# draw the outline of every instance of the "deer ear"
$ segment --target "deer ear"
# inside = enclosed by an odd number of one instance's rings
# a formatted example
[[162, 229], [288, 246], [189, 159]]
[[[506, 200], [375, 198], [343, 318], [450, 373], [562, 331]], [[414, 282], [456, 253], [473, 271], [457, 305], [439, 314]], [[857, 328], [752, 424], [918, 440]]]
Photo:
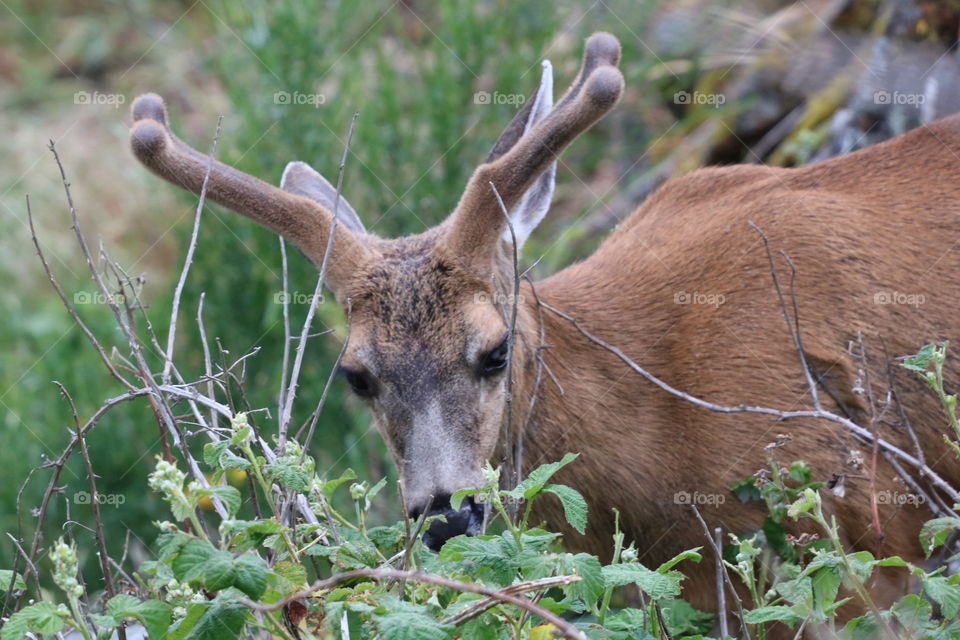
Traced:
[[[510, 219], [513, 227], [518, 249], [522, 247], [528, 237], [545, 216], [549, 209], [554, 192], [557, 164], [554, 160], [543, 173], [526, 191], [510, 212]], [[551, 63], [545, 60], [542, 64], [543, 68], [539, 87], [534, 97], [521, 137], [527, 133], [550, 112], [553, 106], [553, 80]], [[510, 229], [504, 229], [503, 240], [507, 242], [511, 241]]]
[[336, 201], [336, 189], [332, 184], [306, 163], [299, 161], [289, 162], [284, 171], [281, 180], [280, 188], [289, 193], [308, 198], [324, 206], [331, 214], [336, 213], [339, 223], [357, 233], [365, 233], [364, 225], [355, 211], [341, 193], [338, 204]]

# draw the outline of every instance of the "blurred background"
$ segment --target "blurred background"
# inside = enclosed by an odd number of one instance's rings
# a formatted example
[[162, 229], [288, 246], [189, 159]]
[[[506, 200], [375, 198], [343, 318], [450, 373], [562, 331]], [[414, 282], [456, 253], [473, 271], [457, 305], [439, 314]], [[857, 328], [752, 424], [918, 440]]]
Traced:
[[[622, 64], [628, 87], [619, 108], [564, 154], [554, 208], [524, 249], [523, 264], [543, 276], [588, 253], [663, 180], [709, 164], [748, 162], [800, 165], [873, 143], [960, 109], [960, 74], [956, 52], [960, 1], [773, 1], [623, 0], [524, 2], [514, 0], [325, 2], [157, 1], [0, 1], [0, 130], [6, 131], [0, 162], [0, 462], [0, 530], [29, 538], [50, 470], [33, 470], [59, 455], [69, 439], [71, 412], [52, 381], [66, 385], [83, 419], [120, 391], [50, 288], [31, 242], [24, 199], [29, 194], [43, 250], [84, 320], [107, 346], [123, 345], [109, 310], [98, 297], [75, 240], [57, 166], [46, 144], [53, 139], [63, 160], [86, 239], [143, 280], [141, 294], [156, 332], [165, 337], [174, 287], [190, 237], [196, 199], [153, 177], [134, 160], [128, 146], [129, 105], [137, 94], [154, 90], [167, 100], [174, 131], [198, 149], [209, 150], [220, 114], [224, 117], [217, 158], [275, 184], [288, 160], [305, 160], [334, 181], [351, 115], [359, 112], [342, 190], [372, 232], [387, 236], [419, 232], [441, 221], [454, 205], [467, 178], [538, 80], [541, 59], [553, 61], [558, 95], [578, 69], [583, 39], [599, 28], [614, 33], [623, 44]], [[277, 238], [230, 212], [208, 204], [180, 313], [177, 361], [188, 380], [203, 374], [203, 360], [195, 317], [202, 292], [207, 334], [235, 357], [260, 349], [245, 365], [250, 405], [275, 407], [283, 342], [279, 243]], [[146, 476], [160, 450], [159, 431], [148, 404], [127, 404], [107, 416], [88, 438], [101, 493], [114, 498], [102, 508], [113, 556], [124, 544], [143, 558], [156, 533], [151, 521], [169, 518], [166, 507], [146, 489]], [[311, 452], [330, 477], [350, 467], [369, 480], [395, 476], [378, 436], [369, 430], [367, 414], [336, 381]], [[305, 421], [319, 396], [345, 334], [343, 312], [330, 301], [319, 306], [316, 329], [333, 331], [309, 342], [294, 423]], [[49, 538], [66, 518], [90, 522], [80, 458], [70, 461], [48, 517]], [[316, 279], [315, 270], [294, 250], [289, 251], [292, 324], [300, 326]], [[0, 567], [10, 567], [15, 549], [6, 536], [0, 544]], [[384, 521], [400, 517], [398, 500], [381, 500]], [[93, 534], [79, 526], [73, 533], [80, 539]], [[276, 422], [260, 419], [270, 433]]]

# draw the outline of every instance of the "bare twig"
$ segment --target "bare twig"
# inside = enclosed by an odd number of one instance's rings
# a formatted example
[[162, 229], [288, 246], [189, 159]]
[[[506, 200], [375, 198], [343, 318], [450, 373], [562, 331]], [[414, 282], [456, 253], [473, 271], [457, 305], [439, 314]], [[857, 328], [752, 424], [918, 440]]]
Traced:
[[288, 267], [285, 238], [278, 236], [281, 256], [282, 314], [283, 318], [284, 336], [281, 377], [278, 399], [278, 416], [282, 416], [285, 405], [286, 399], [287, 378], [289, 366], [291, 335], [289, 312], [289, 294]]
[[202, 183], [190, 241], [182, 270], [175, 288], [168, 331], [164, 365], [162, 373], [162, 378], [165, 383], [170, 382], [170, 370], [173, 363], [173, 357], [178, 314], [181, 296], [192, 262], [197, 243], [202, 213], [205, 201], [208, 182], [215, 159], [217, 146], [221, 130], [223, 116], [219, 115], [216, 130], [208, 160], [206, 172]]
[[50, 282], [68, 313], [84, 334], [97, 352], [101, 360], [110, 374], [114, 378], [130, 391], [136, 387], [120, 374], [116, 369], [102, 346], [92, 332], [82, 320], [66, 296], [63, 290], [53, 274], [42, 250], [35, 230], [29, 196], [27, 196], [26, 201], [28, 220], [32, 240], [47, 276]]
[[[744, 610], [742, 601], [730, 576], [722, 557], [722, 540], [718, 537], [716, 540], [711, 533], [709, 527], [703, 518], [695, 504], [690, 504], [691, 507], [697, 519], [703, 528], [705, 536], [714, 552], [718, 567], [718, 571], [722, 573], [722, 580], [727, 586], [736, 604], [738, 613], [741, 623], [741, 628], [747, 640], [752, 639], [744, 619]], [[722, 626], [726, 624], [725, 608], [720, 610]], [[722, 594], [722, 583], [718, 587], [718, 594]], [[726, 637], [725, 631], [721, 636]]]
[[814, 408], [818, 410], [822, 410], [816, 383], [810, 371], [799, 326], [799, 314], [794, 287], [797, 272], [794, 264], [786, 253], [781, 252], [791, 269], [790, 289], [793, 306], [794, 317], [792, 320], [782, 291], [770, 247], [768, 235], [752, 221], [747, 224], [761, 236], [767, 256], [771, 277], [788, 329], [798, 355]]
[[[449, 579], [416, 571], [404, 571], [392, 569], [360, 569], [333, 575], [327, 579], [314, 582], [311, 586], [295, 593], [278, 602], [270, 604], [261, 604], [242, 598], [238, 599], [246, 606], [257, 611], [272, 611], [280, 609], [293, 601], [309, 597], [316, 593], [333, 587], [342, 582], [359, 578], [365, 578], [377, 581], [396, 579], [410, 580], [426, 584], [430, 584], [457, 591], [479, 594], [502, 603], [514, 605], [539, 617], [556, 627], [555, 633], [560, 636], [577, 640], [586, 640], [586, 636], [569, 623], [551, 612], [523, 598], [477, 585]], [[579, 580], [579, 576], [569, 576], [570, 583]]]
[[321, 295], [326, 278], [329, 260], [339, 219], [339, 207], [341, 196], [341, 191], [346, 162], [358, 114], [354, 112], [344, 147], [339, 169], [333, 211], [332, 222], [314, 293], [311, 299], [306, 319], [305, 319], [295, 355], [289, 383], [284, 399], [283, 411], [279, 417], [278, 450], [281, 454], [284, 450], [287, 432], [292, 413], [292, 408], [296, 393], [302, 363], [307, 341], [306, 337], [309, 333], [318, 300]]
[[[536, 591], [540, 591], [552, 588], [565, 586], [581, 580], [581, 576], [569, 575], [544, 578], [512, 584], [500, 590], [500, 593], [515, 595]], [[499, 599], [488, 597], [474, 602], [443, 620], [441, 624], [459, 625], [482, 614], [499, 603]]]
[[[741, 404], [733, 406], [715, 404], [674, 388], [635, 363], [619, 349], [602, 340], [583, 328], [576, 319], [546, 303], [541, 301], [542, 306], [570, 323], [590, 341], [609, 351], [637, 373], [666, 392], [701, 408], [718, 413], [754, 413], [772, 416], [782, 420], [801, 418], [823, 419], [840, 425], [865, 442], [872, 442], [873, 434], [850, 420], [825, 410], [810, 410], [784, 411], [767, 407]], [[914, 467], [935, 486], [946, 493], [953, 500], [960, 500], [960, 493], [932, 469], [912, 455], [883, 439], [879, 439], [878, 444], [880, 448], [894, 455], [901, 460]]]
[[[516, 341], [516, 324], [518, 308], [520, 280], [518, 261], [518, 251], [516, 234], [511, 219], [499, 192], [493, 182], [488, 183], [495, 197], [508, 229], [511, 239], [513, 278], [511, 309], [508, 328], [507, 388], [505, 394], [505, 419], [502, 433], [505, 463], [508, 467], [508, 489], [519, 485], [521, 470], [515, 458], [516, 446], [513, 430], [513, 374], [514, 352]], [[518, 512], [518, 505], [512, 501], [508, 508], [514, 513], [510, 514], [515, 519]]]

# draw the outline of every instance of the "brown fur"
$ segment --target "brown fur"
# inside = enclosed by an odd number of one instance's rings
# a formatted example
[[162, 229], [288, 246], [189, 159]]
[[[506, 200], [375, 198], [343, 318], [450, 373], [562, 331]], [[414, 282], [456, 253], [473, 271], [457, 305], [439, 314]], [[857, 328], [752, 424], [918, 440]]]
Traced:
[[[899, 555], [919, 563], [918, 529], [928, 514], [923, 507], [880, 505], [883, 542], [872, 531], [869, 474], [849, 467], [850, 451], [865, 449], [844, 428], [820, 420], [772, 421], [765, 415], [709, 413], [667, 393], [640, 377], [561, 318], [536, 306], [537, 298], [578, 319], [586, 328], [674, 387], [719, 404], [749, 403], [788, 410], [810, 407], [809, 392], [771, 280], [767, 254], [752, 221], [768, 235], [774, 251], [784, 250], [797, 266], [796, 296], [807, 359], [830, 392], [820, 392], [825, 406], [867, 425], [869, 408], [853, 386], [863, 377], [847, 345], [863, 335], [874, 396], [883, 399], [888, 388], [887, 357], [914, 353], [923, 343], [956, 337], [960, 223], [960, 117], [953, 117], [856, 153], [800, 169], [741, 166], [700, 170], [663, 186], [611, 235], [592, 256], [534, 285], [523, 283], [513, 358], [514, 430], [523, 432], [526, 471], [573, 451], [582, 455], [557, 478], [583, 492], [592, 512], [585, 537], [566, 527], [558, 503], [544, 502], [540, 516], [565, 533], [568, 546], [610, 558], [615, 507], [644, 564], [656, 565], [674, 554], [706, 542], [690, 508], [674, 500], [677, 492], [723, 495], [724, 504], [700, 508], [709, 524], [740, 535], [756, 530], [766, 513], [758, 504], [739, 504], [728, 490], [730, 484], [766, 466], [765, 446], [781, 432], [794, 436], [779, 461], [806, 460], [816, 481], [847, 473], [845, 497], [824, 493], [849, 548]], [[500, 461], [507, 377], [478, 377], [477, 362], [507, 334], [513, 271], [508, 244], [500, 240], [506, 223], [486, 183], [493, 179], [509, 209], [565, 145], [612, 107], [621, 90], [616, 40], [597, 34], [588, 43], [582, 72], [565, 99], [527, 135], [522, 135], [524, 116], [510, 125], [489, 158], [474, 174], [454, 214], [444, 224], [417, 236], [388, 241], [345, 229], [338, 231], [329, 284], [350, 309], [353, 329], [343, 365], [371, 375], [379, 388], [371, 410], [402, 473], [408, 509], [422, 507], [429, 497], [478, 484], [483, 463]], [[316, 262], [327, 240], [328, 209], [217, 164], [210, 196], [292, 239]], [[206, 161], [168, 133], [159, 97], [146, 97], [135, 103], [134, 149], [141, 160], [169, 180], [197, 192]], [[933, 468], [950, 481], [960, 483], [960, 466], [940, 440], [946, 422], [934, 398], [917, 380], [901, 372], [894, 383]], [[713, 563], [690, 567], [684, 595], [702, 609], [714, 608]], [[907, 493], [882, 457], [876, 473], [876, 490]], [[882, 604], [904, 590], [901, 571], [875, 584]], [[903, 425], [880, 424], [881, 436], [911, 451]], [[924, 297], [921, 305], [879, 304], [874, 296], [893, 293]], [[556, 378], [535, 383], [541, 330], [545, 361]], [[714, 296], [721, 304], [678, 304], [683, 294]], [[786, 287], [790, 269], [778, 258], [781, 281]]]

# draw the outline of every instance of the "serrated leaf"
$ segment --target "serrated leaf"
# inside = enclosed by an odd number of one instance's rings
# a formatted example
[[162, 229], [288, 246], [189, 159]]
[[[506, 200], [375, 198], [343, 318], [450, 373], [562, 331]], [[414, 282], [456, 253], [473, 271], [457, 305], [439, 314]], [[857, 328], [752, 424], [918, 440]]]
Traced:
[[564, 559], [564, 573], [570, 572], [581, 577], [580, 581], [569, 585], [566, 589], [576, 597], [580, 598], [589, 605], [593, 605], [602, 593], [604, 589], [604, 582], [601, 565], [597, 557], [584, 553], [573, 555], [567, 553]]
[[924, 523], [920, 533], [920, 542], [928, 558], [934, 549], [944, 544], [951, 533], [960, 529], [960, 518], [954, 517], [944, 517], [932, 519]]
[[269, 568], [266, 562], [258, 555], [248, 552], [234, 559], [234, 564], [236, 568], [236, 573], [232, 585], [247, 595], [253, 600], [257, 600], [263, 593], [266, 587]]
[[623, 563], [609, 565], [602, 568], [603, 579], [607, 587], [614, 587], [634, 583], [647, 595], [655, 599], [680, 596], [680, 582], [684, 576], [678, 572], [659, 573], [636, 563]]
[[245, 553], [235, 558], [230, 552], [217, 549], [205, 541], [191, 540], [180, 551], [172, 563], [173, 574], [178, 580], [202, 584], [208, 591], [221, 591], [230, 587], [234, 587], [256, 600], [266, 588], [266, 577], [269, 570], [264, 560], [252, 552]]
[[222, 470], [238, 469], [245, 470], [253, 466], [250, 461], [243, 457], [239, 456], [228, 450], [221, 455], [219, 459], [219, 465]]
[[119, 621], [110, 615], [106, 615], [93, 613], [88, 613], [88, 616], [95, 625], [102, 630], [110, 630], [119, 625]]
[[206, 465], [215, 469], [219, 469], [221, 457], [231, 444], [229, 440], [220, 440], [222, 441], [208, 443], [203, 446], [203, 460]]
[[451, 625], [444, 625], [435, 619], [426, 614], [410, 612], [399, 612], [374, 616], [374, 623], [383, 640], [437, 640], [451, 637], [455, 627]]
[[287, 488], [297, 491], [306, 491], [310, 480], [306, 473], [297, 465], [284, 461], [278, 461], [276, 463], [265, 465], [266, 474], [273, 480]]
[[126, 617], [131, 617], [140, 621], [146, 629], [150, 640], [161, 640], [166, 637], [172, 615], [172, 607], [158, 600], [151, 600], [141, 601], [136, 597], [126, 594], [120, 594], [112, 598], [107, 604], [107, 612], [112, 619], [119, 620]]
[[937, 576], [927, 576], [922, 579], [923, 588], [927, 595], [940, 605], [943, 615], [948, 619], [955, 618], [960, 608], [960, 575], [954, 575], [949, 577]]
[[29, 619], [29, 614], [22, 610], [11, 615], [0, 631], [0, 640], [20, 640], [30, 632]]
[[501, 544], [502, 538], [498, 536], [456, 536], [445, 543], [439, 554], [438, 559], [447, 562], [464, 562], [469, 564], [467, 572], [473, 574], [481, 570], [488, 570], [497, 583], [506, 585], [512, 582], [516, 574], [516, 565], [509, 555], [505, 554]]
[[28, 606], [13, 614], [0, 632], [0, 640], [18, 640], [29, 632], [45, 635], [50, 635], [60, 632], [64, 625], [64, 621], [56, 605], [48, 602], [39, 602]]
[[714, 615], [698, 610], [682, 599], [664, 601], [661, 607], [663, 617], [672, 637], [690, 640], [702, 638], [712, 630], [714, 623]]
[[647, 624], [645, 611], [634, 608], [626, 608], [619, 611], [608, 619], [605, 626], [610, 630], [629, 633], [633, 633], [644, 629]]
[[934, 629], [937, 625], [931, 622], [932, 610], [931, 603], [914, 594], [909, 594], [898, 601], [890, 610], [893, 615], [911, 636], [919, 637]]
[[223, 503], [228, 513], [228, 517], [234, 517], [239, 510], [242, 502], [242, 498], [239, 490], [231, 486], [225, 485], [219, 485], [197, 490], [197, 496], [214, 496], [220, 499]]
[[221, 596], [209, 603], [191, 605], [188, 609], [188, 616], [178, 624], [177, 629], [169, 634], [169, 640], [236, 640], [240, 635], [247, 617], [247, 611], [245, 607], [237, 602]]
[[542, 465], [530, 473], [517, 487], [510, 491], [505, 493], [513, 498], [529, 500], [541, 491], [553, 475], [563, 467], [575, 460], [580, 454], [567, 453], [559, 462], [555, 462]]
[[766, 606], [744, 612], [744, 619], [749, 624], [763, 624], [773, 622], [784, 622], [792, 627], [801, 622], [803, 619], [796, 615], [790, 607], [782, 606]]
[[0, 570], [0, 593], [5, 593], [13, 580], [14, 584], [12, 589], [16, 590], [25, 590], [27, 587], [23, 578], [19, 573], [14, 580], [14, 572], [11, 570]]
[[553, 484], [548, 484], [543, 487], [543, 491], [551, 493], [558, 496], [562, 504], [566, 521], [577, 531], [582, 535], [585, 534], [588, 514], [588, 507], [586, 502], [582, 495], [574, 489], [565, 485]]

